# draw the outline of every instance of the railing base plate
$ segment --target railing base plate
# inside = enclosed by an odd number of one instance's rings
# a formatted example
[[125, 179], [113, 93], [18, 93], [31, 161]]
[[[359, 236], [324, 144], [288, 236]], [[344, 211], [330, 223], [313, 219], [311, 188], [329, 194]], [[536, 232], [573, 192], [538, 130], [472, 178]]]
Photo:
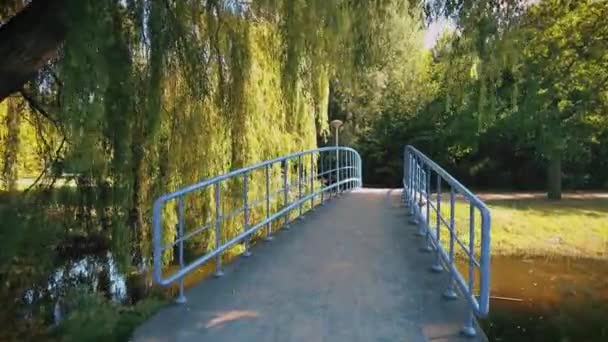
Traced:
[[435, 273], [439, 273], [443, 272], [443, 267], [440, 265], [434, 265], [430, 267], [431, 271]]
[[475, 328], [473, 327], [468, 327], [466, 326], [462, 328], [461, 333], [464, 336], [470, 338], [477, 336], [477, 333]]
[[428, 246], [422, 247], [418, 250], [421, 250], [419, 251], [425, 253], [429, 253], [433, 252], [433, 250], [430, 246], [426, 245]]
[[180, 304], [181, 305], [186, 303], [187, 302], [187, 298], [183, 295], [181, 295], [177, 297], [175, 301], [176, 304]]
[[453, 289], [449, 288], [448, 289], [444, 291], [443, 295], [443, 299], [444, 298], [448, 300], [454, 300], [458, 298], [458, 295]]

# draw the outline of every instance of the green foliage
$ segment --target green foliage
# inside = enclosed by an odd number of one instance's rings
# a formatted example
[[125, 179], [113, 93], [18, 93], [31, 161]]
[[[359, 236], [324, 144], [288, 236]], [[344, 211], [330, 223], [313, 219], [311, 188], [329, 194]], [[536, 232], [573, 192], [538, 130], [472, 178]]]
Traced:
[[[376, 40], [391, 27], [384, 25], [385, 17], [407, 29], [414, 19], [398, 16], [408, 9], [399, 1], [363, 2], [288, 0], [267, 0], [248, 3], [229, 1], [67, 0], [68, 32], [59, 57], [25, 88], [29, 98], [14, 97], [20, 103], [19, 116], [1, 107], [1, 118], [11, 124], [3, 128], [1, 148], [6, 185], [13, 184], [26, 174], [41, 175], [40, 180], [27, 194], [11, 193], [2, 204], [10, 211], [23, 204], [23, 212], [1, 227], [3, 240], [15, 242], [15, 248], [2, 249], [0, 277], [19, 279], [19, 284], [2, 293], [2, 298], [21, 298], [29, 288], [44, 288], [56, 261], [62, 258], [58, 248], [75, 236], [88, 241], [96, 237], [110, 248], [121, 272], [150, 267], [152, 202], [160, 195], [237, 168], [288, 153], [316, 147], [318, 135], [327, 136], [330, 81], [339, 78], [344, 85], [353, 85], [359, 71], [374, 63], [389, 71], [393, 62], [385, 58], [381, 49], [399, 43], [395, 40]], [[115, 314], [119, 307], [87, 294], [62, 331], [69, 340], [115, 339], [91, 327], [90, 335], [79, 335], [78, 327], [90, 327], [92, 315], [104, 317], [103, 330], [111, 331], [122, 324]], [[214, 219], [213, 188], [184, 199], [186, 231], [192, 230]], [[242, 206], [242, 179], [221, 184], [222, 212], [229, 212]], [[178, 204], [172, 201], [163, 210], [164, 243], [171, 244], [175, 238]], [[215, 231], [209, 230], [190, 239], [186, 246], [188, 255], [197, 255], [214, 247]], [[49, 223], [38, 226], [50, 235], [47, 245], [27, 249], [29, 226], [46, 218]], [[28, 253], [42, 254], [49, 263], [42, 269], [19, 277], [8, 271], [20, 266], [27, 268], [36, 262]], [[222, 240], [234, 237], [242, 228], [238, 215], [222, 227]], [[249, 186], [251, 200], [260, 198], [266, 189], [260, 178], [252, 175]], [[175, 262], [172, 248], [167, 248], [162, 259], [169, 268]], [[6, 314], [17, 317], [25, 303], [15, 303]], [[263, 217], [261, 208], [251, 212], [252, 219]], [[409, 46], [395, 47], [401, 55], [407, 55]], [[280, 179], [279, 168], [271, 170], [274, 179]], [[291, 167], [288, 176], [295, 179], [296, 167]], [[52, 294], [45, 292], [39, 301], [48, 300]], [[99, 313], [85, 307], [99, 305]], [[0, 106], [12, 105], [12, 99]], [[396, 30], [389, 37], [398, 37]]]
[[19, 97], [11, 97], [0, 104], [0, 145], [0, 167], [2, 182], [0, 189], [13, 191], [23, 188], [19, 183], [19, 179], [36, 177], [40, 174], [42, 167], [42, 161], [46, 152], [44, 144], [49, 142], [39, 140], [41, 132], [44, 128], [40, 123], [32, 112], [26, 105], [25, 101]]
[[150, 298], [143, 300], [132, 306], [123, 306], [109, 301], [101, 295], [82, 290], [75, 290], [70, 297], [70, 301], [64, 305], [70, 310], [64, 321], [59, 325], [54, 333], [59, 341], [127, 341], [131, 336], [133, 330], [150, 317], [165, 304], [164, 300], [156, 298]]
[[603, 24], [603, 19], [608, 13], [608, 6], [605, 2], [585, 1], [572, 2], [552, 0], [543, 2], [531, 8], [522, 27], [519, 40], [523, 51], [523, 58], [514, 75], [520, 82], [519, 88], [523, 90], [518, 118], [527, 130], [538, 131], [536, 140], [542, 153], [549, 153], [553, 148], [568, 157], [574, 157], [581, 152], [580, 146], [585, 145], [601, 127], [602, 118], [608, 108], [605, 95], [608, 88], [608, 61], [606, 57], [608, 50], [608, 25]]
[[[405, 87], [419, 92], [420, 96], [406, 96], [415, 105], [399, 104], [383, 108], [360, 96], [376, 112], [357, 136], [357, 145], [364, 154], [366, 174], [370, 183], [397, 186], [399, 181], [401, 150], [406, 143], [413, 143], [432, 156], [469, 185], [480, 187], [500, 187], [514, 189], [545, 189], [548, 174], [551, 193], [558, 197], [562, 180], [567, 188], [604, 187], [607, 179], [594, 170], [605, 155], [608, 103], [607, 26], [602, 19], [608, 12], [607, 2], [546, 0], [532, 6], [520, 1], [450, 1], [435, 1], [435, 14], [448, 15], [456, 21], [456, 32], [442, 37], [434, 48], [422, 75], [426, 75], [422, 86], [409, 80]], [[383, 105], [392, 102], [379, 96]]]

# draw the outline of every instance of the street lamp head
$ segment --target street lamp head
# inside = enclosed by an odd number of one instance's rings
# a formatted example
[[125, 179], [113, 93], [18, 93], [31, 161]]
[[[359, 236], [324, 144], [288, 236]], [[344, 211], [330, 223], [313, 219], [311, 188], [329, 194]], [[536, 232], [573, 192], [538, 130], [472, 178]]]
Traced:
[[330, 122], [330, 125], [335, 129], [337, 129], [343, 125], [343, 122], [340, 120], [334, 120]]
[[[335, 145], [337, 146], [339, 145], [338, 141], [339, 129], [343, 124], [344, 123], [340, 120], [334, 120], [330, 122], [330, 124], [335, 130]], [[337, 154], [337, 149], [336, 152]]]

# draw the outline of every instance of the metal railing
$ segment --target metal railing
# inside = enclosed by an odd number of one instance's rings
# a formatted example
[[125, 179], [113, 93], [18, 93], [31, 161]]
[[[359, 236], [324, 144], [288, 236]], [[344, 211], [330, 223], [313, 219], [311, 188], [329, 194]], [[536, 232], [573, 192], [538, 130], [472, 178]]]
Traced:
[[[176, 301], [183, 304], [186, 300], [184, 293], [184, 277], [208, 261], [215, 259], [215, 276], [222, 276], [222, 254], [230, 248], [240, 244], [244, 244], [243, 256], [249, 256], [251, 244], [255, 234], [264, 229], [265, 240], [271, 241], [272, 224], [283, 217], [283, 228], [288, 228], [289, 221], [294, 215], [301, 218], [305, 210], [321, 205], [333, 194], [362, 186], [361, 157], [355, 150], [347, 147], [325, 147], [296, 153], [240, 169], [185, 187], [177, 191], [163, 195], [155, 201], [153, 209], [153, 250], [154, 280], [163, 287], [179, 280], [179, 295]], [[207, 252], [192, 256], [189, 261], [185, 260], [186, 244], [204, 235], [213, 244], [206, 248]], [[173, 249], [174, 268], [166, 267], [163, 262], [165, 253]], [[206, 201], [207, 209], [204, 215], [199, 212], [187, 212], [188, 208], [196, 207], [202, 201]], [[264, 193], [260, 199], [250, 199], [251, 194]], [[177, 216], [177, 222], [171, 222], [169, 216]], [[174, 239], [168, 232], [175, 232]], [[230, 206], [230, 211], [226, 213], [226, 206]]]
[[[490, 287], [490, 242], [491, 224], [490, 211], [484, 203], [442, 168], [414, 147], [406, 146], [404, 153], [403, 197], [412, 217], [411, 223], [417, 224], [419, 228], [418, 234], [425, 237], [425, 250], [436, 254], [431, 269], [436, 272], [447, 270], [449, 274], [449, 283], [443, 295], [447, 299], [457, 299], [456, 289], [468, 300], [470, 311], [462, 331], [466, 336], [476, 336], [475, 317], [485, 317], [489, 311]], [[444, 196], [448, 197], [445, 204]], [[476, 217], [480, 218], [477, 225]]]

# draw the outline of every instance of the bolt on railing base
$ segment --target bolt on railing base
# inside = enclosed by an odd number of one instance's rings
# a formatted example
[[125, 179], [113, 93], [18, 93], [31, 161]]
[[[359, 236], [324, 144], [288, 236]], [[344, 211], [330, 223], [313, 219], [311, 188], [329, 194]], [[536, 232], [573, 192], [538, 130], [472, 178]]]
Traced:
[[418, 219], [418, 222], [420, 222], [418, 232], [418, 236], [425, 237], [427, 236], [427, 227], [426, 229], [425, 224], [422, 219]]
[[429, 245], [425, 245], [427, 246], [422, 247], [418, 250], [421, 250], [419, 251], [425, 253], [429, 253], [433, 252], [433, 250]]
[[264, 241], [269, 242], [274, 240], [274, 237], [270, 236], [266, 236], [264, 239]]
[[440, 265], [434, 264], [436, 265], [432, 265], [430, 269], [431, 269], [431, 271], [435, 273], [439, 273], [443, 272], [443, 267]]
[[461, 334], [466, 337], [471, 338], [477, 336], [477, 333], [475, 328], [471, 326], [464, 326], [461, 331]]
[[180, 304], [184, 304], [188, 301], [187, 300], [184, 294], [184, 280], [182, 277], [179, 282], [179, 294], [175, 301], [175, 303]]
[[475, 337], [477, 334], [475, 326], [475, 318], [474, 313], [470, 312], [466, 321], [461, 331], [461, 334], [469, 338]]
[[247, 258], [252, 256], [252, 253], [248, 250], [244, 252], [243, 251], [242, 256]]
[[430, 252], [435, 252], [436, 250], [436, 249], [433, 245], [430, 237], [428, 232], [426, 235], [426, 244], [425, 249]]
[[178, 304], [185, 304], [187, 302], [187, 298], [182, 294], [176, 298], [175, 303]]
[[217, 270], [214, 274], [214, 277], [219, 278], [223, 276], [224, 276], [224, 272], [220, 270], [218, 272]]
[[442, 295], [444, 299], [449, 300], [454, 300], [458, 298], [458, 295], [454, 289], [450, 287], [444, 291]]

